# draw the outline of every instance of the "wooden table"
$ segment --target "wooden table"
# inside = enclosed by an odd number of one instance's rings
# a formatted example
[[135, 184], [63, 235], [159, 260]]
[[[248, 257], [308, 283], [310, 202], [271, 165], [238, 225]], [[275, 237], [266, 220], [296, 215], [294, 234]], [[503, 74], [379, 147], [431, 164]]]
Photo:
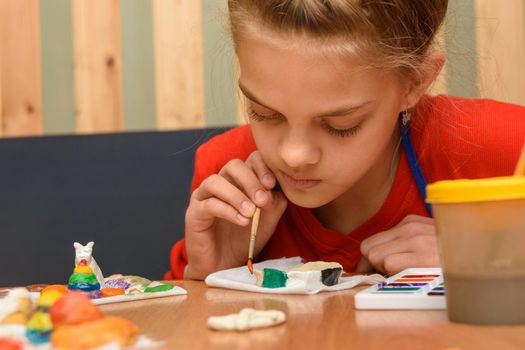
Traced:
[[[163, 341], [158, 349], [248, 349], [252, 350], [289, 349], [386, 349], [437, 349], [494, 349], [498, 350], [525, 349], [525, 326], [473, 326], [448, 322], [446, 310], [416, 311], [366, 311], [354, 309], [354, 294], [364, 287], [338, 292], [327, 292], [314, 295], [269, 295], [205, 287], [204, 282], [190, 281], [177, 281], [173, 283], [186, 289], [187, 295], [133, 302], [102, 305], [103, 311], [107, 314], [124, 316], [138, 325], [142, 333], [153, 339]], [[217, 332], [207, 328], [206, 321], [209, 316], [238, 312], [245, 307], [260, 309], [281, 309], [287, 314], [287, 320], [283, 325], [244, 332]]]

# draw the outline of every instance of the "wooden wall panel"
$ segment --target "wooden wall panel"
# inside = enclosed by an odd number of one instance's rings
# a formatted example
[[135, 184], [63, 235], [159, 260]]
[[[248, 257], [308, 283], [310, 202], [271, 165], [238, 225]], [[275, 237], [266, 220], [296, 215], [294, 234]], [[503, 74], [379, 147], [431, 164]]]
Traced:
[[0, 100], [2, 101], [1, 133], [5, 136], [37, 135], [42, 133], [42, 107], [41, 84], [40, 46], [39, 29], [39, 2], [32, 0], [0, 0], [0, 83], [2, 87]]
[[201, 2], [196, 0], [153, 0], [154, 45], [155, 57], [157, 127], [162, 130], [167, 129], [194, 128], [205, 125], [204, 112], [203, 63], [203, 52]]
[[[445, 61], [445, 64], [436, 80], [430, 88], [429, 94], [433, 95], [446, 94], [447, 92], [447, 82], [446, 78], [447, 70], [447, 61]], [[446, 44], [443, 29], [441, 29], [436, 38], [436, 50], [442, 51], [446, 56]]]
[[0, 46], [0, 137], [4, 136], [3, 135], [3, 114], [4, 114], [3, 110], [3, 106], [2, 101], [3, 103], [2, 84], [2, 62], [1, 64], [2, 59], [2, 55], [1, 44]]
[[[226, 0], [0, 0], [0, 136], [22, 136], [61, 132], [97, 133], [130, 130], [191, 128], [246, 123], [245, 112], [237, 92], [235, 59], [227, 31]], [[525, 0], [507, 0], [503, 3], [491, 0], [451, 0], [449, 14], [441, 36], [449, 62], [430, 92], [434, 94], [443, 93], [471, 97], [487, 97], [525, 105]], [[59, 43], [73, 40], [74, 68], [59, 51]], [[149, 40], [153, 40], [154, 59], [140, 61], [132, 49], [145, 52]], [[129, 17], [129, 8], [134, 9], [136, 17], [141, 20], [141, 40], [147, 45], [137, 46], [135, 23]], [[128, 58], [134, 58], [135, 65], [128, 64], [126, 73], [122, 67], [122, 42], [128, 45]], [[49, 69], [51, 57], [55, 57], [52, 68], [67, 78], [68, 84], [57, 85], [56, 72]], [[61, 27], [72, 29], [72, 38], [61, 34]], [[128, 111], [124, 111], [124, 93], [129, 102]], [[123, 81], [134, 89], [124, 90]], [[124, 112], [129, 117], [127, 126], [124, 121]], [[121, 41], [121, 32], [127, 35]], [[149, 101], [147, 110], [143, 101]], [[142, 7], [152, 11], [139, 11]], [[68, 109], [62, 108], [66, 101]]]
[[123, 129], [122, 84], [122, 77], [120, 39], [120, 11], [119, 0], [73, 0], [72, 6], [75, 67], [76, 130], [80, 133], [105, 132], [119, 131]]
[[507, 0], [503, 1], [485, 0], [476, 0], [477, 38], [478, 65], [480, 84], [480, 92], [481, 96], [493, 98], [518, 104], [525, 105], [525, 0]]
[[201, 0], [202, 4], [203, 37], [204, 57], [204, 80], [205, 102], [205, 117], [207, 126], [230, 126], [236, 124], [238, 115], [237, 106], [238, 104], [236, 95], [237, 87], [235, 64], [236, 60], [228, 29], [227, 4], [227, 0]]

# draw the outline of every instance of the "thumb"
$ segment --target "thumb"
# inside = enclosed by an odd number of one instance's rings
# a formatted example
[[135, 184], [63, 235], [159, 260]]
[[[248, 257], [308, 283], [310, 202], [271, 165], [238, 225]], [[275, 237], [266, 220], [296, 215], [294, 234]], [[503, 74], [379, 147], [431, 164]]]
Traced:
[[366, 257], [362, 256], [356, 268], [356, 273], [365, 273], [374, 271], [374, 268], [370, 263]]
[[264, 246], [273, 234], [276, 228], [279, 221], [287, 207], [288, 201], [284, 194], [280, 192], [272, 192], [272, 200], [268, 204], [261, 208], [261, 211], [259, 225], [257, 232], [256, 249], [258, 253]]

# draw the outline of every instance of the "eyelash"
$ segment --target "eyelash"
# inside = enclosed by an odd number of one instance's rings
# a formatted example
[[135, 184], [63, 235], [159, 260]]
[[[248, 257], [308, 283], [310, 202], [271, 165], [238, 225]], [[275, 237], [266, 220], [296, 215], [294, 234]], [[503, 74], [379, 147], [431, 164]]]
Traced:
[[248, 113], [251, 119], [255, 120], [256, 121], [262, 122], [262, 121], [279, 119], [280, 115], [277, 113], [270, 115], [262, 115], [256, 112], [251, 108], [248, 108]]
[[[361, 123], [355, 126], [347, 129], [337, 129], [330, 126], [324, 121], [322, 121], [321, 125], [329, 134], [340, 137], [345, 138], [343, 137], [353, 136], [357, 134], [361, 127]], [[274, 114], [266, 116], [260, 114], [256, 112], [252, 109], [248, 107], [248, 113], [250, 118], [254, 120], [259, 122], [279, 119], [281, 116], [278, 114]]]
[[337, 129], [330, 126], [323, 121], [322, 124], [323, 128], [327, 131], [332, 135], [344, 138], [345, 137], [352, 136], [356, 135], [359, 131], [361, 127], [361, 124], [358, 124], [350, 128], [346, 129]]

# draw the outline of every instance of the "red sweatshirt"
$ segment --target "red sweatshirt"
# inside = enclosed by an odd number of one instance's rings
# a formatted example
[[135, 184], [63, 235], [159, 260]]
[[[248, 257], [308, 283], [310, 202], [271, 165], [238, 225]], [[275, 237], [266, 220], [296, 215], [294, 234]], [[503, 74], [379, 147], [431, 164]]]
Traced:
[[[488, 100], [456, 98], [446, 96], [424, 97], [412, 116], [411, 135], [420, 166], [428, 183], [446, 179], [477, 178], [512, 175], [525, 139], [525, 107]], [[301, 256], [307, 261], [336, 261], [342, 264], [345, 271], [354, 271], [360, 258], [360, 244], [364, 239], [393, 227], [409, 214], [428, 215], [403, 151], [401, 156], [393, 185], [387, 198], [378, 212], [350, 233], [346, 234], [323, 227], [310, 210], [290, 203], [279, 222], [274, 234], [257, 258], [258, 261], [275, 258]], [[195, 190], [206, 177], [218, 172], [228, 161], [235, 158], [246, 159], [256, 148], [249, 126], [242, 126], [215, 137], [199, 148], [196, 153], [195, 169], [191, 190]], [[166, 274], [165, 279], [182, 279], [187, 259], [184, 238], [173, 245], [170, 258], [171, 271]]]

